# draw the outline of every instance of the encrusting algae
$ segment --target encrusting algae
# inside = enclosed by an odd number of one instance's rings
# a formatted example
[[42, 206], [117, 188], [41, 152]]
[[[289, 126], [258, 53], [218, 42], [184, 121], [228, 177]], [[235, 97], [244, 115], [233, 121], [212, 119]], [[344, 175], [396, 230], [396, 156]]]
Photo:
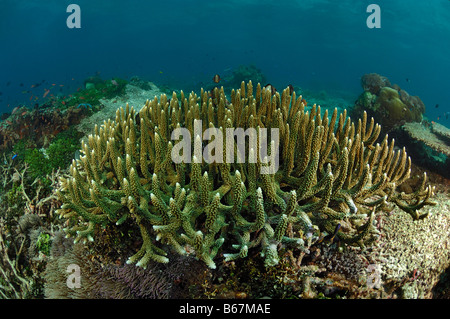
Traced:
[[[220, 251], [227, 261], [246, 257], [250, 250], [259, 248], [267, 266], [276, 265], [279, 260], [278, 251], [281, 246], [294, 247], [306, 252], [311, 243], [335, 232], [335, 239], [345, 244], [363, 247], [375, 241], [379, 234], [373, 222], [375, 211], [388, 202], [394, 203], [416, 220], [427, 216], [418, 212], [425, 205], [435, 204], [429, 199], [434, 195], [432, 187], [426, 185], [426, 174], [419, 189], [410, 194], [397, 192], [395, 188], [409, 178], [411, 161], [404, 149], [395, 151], [394, 144], [386, 135], [381, 143], [376, 143], [382, 128], [372, 120], [368, 121], [366, 113], [357, 123], [351, 121], [345, 111], [339, 115], [336, 108], [330, 118], [327, 109], [322, 115], [320, 106], [314, 106], [308, 112], [300, 97], [286, 89], [281, 93], [273, 93], [257, 84], [255, 92], [252, 83], [242, 83], [241, 88], [231, 92], [230, 102], [226, 99], [223, 89], [215, 88], [211, 95], [202, 90], [199, 96], [194, 93], [178, 96], [174, 93], [170, 100], [164, 94], [147, 102], [139, 112], [128, 106], [117, 110], [115, 121], [109, 121], [98, 127], [82, 146], [83, 156], [70, 165], [70, 175], [61, 179], [61, 187], [58, 194], [63, 204], [58, 214], [68, 219], [67, 235], [76, 236], [76, 241], [93, 239], [100, 226], [110, 223], [120, 224], [129, 218], [139, 226], [143, 243], [139, 251], [128, 259], [128, 263], [134, 263], [145, 268], [149, 260], [168, 263], [167, 250], [169, 246], [181, 255], [191, 251], [211, 268], [217, 267], [214, 260]], [[217, 128], [223, 133], [228, 128], [256, 129], [258, 150], [262, 147], [263, 136], [258, 128], [279, 129], [279, 149], [273, 141], [268, 149], [268, 156], [279, 155], [279, 170], [263, 174], [267, 163], [257, 150], [250, 148], [242, 156], [241, 145], [234, 139], [223, 139], [223, 149], [215, 149], [215, 156], [223, 156], [223, 163], [210, 163], [199, 157], [192, 142], [191, 148], [192, 160], [176, 162], [171, 158], [172, 151], [187, 141], [173, 139], [172, 134], [176, 128], [186, 128], [193, 137], [200, 119], [203, 133], [209, 128]], [[195, 142], [202, 143], [202, 148], [215, 141], [202, 140], [196, 135]], [[232, 160], [225, 158], [234, 149]], [[244, 143], [250, 146], [250, 138]]]

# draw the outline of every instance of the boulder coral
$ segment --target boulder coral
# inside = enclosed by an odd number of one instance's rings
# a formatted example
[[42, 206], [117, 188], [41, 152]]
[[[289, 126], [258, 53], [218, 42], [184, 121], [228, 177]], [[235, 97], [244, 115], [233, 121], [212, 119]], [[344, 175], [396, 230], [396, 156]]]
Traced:
[[362, 116], [363, 112], [368, 112], [369, 115], [374, 117], [376, 121], [382, 125], [383, 133], [388, 132], [406, 123], [413, 122], [420, 122], [425, 111], [425, 106], [419, 97], [410, 95], [396, 84], [391, 85], [390, 81], [385, 77], [374, 73], [363, 75], [361, 82], [364, 92], [358, 98], [352, 111], [352, 114], [357, 117]]
[[[413, 194], [398, 193], [395, 188], [409, 178], [411, 161], [404, 149], [395, 151], [393, 142], [386, 135], [380, 143], [376, 143], [382, 128], [365, 114], [356, 122], [352, 122], [345, 112], [338, 114], [337, 109], [331, 114], [315, 105], [307, 111], [302, 98], [287, 90], [273, 94], [260, 86], [242, 82], [240, 89], [233, 90], [228, 101], [222, 88], [215, 88], [212, 97], [202, 89], [199, 95], [193, 92], [189, 96], [173, 94], [170, 99], [164, 94], [149, 101], [138, 111], [128, 105], [117, 110], [115, 121], [109, 120], [98, 126], [82, 145], [82, 157], [72, 162], [69, 175], [61, 178], [61, 186], [57, 193], [63, 204], [57, 212], [67, 220], [66, 233], [77, 241], [94, 240], [103, 225], [120, 225], [126, 221], [138, 226], [142, 240], [142, 247], [127, 261], [145, 268], [150, 261], [167, 263], [169, 249], [183, 255], [192, 253], [211, 268], [215, 268], [217, 260], [223, 258], [228, 261], [247, 257], [251, 251], [259, 251], [267, 267], [279, 263], [278, 251], [282, 247], [298, 249], [307, 253], [310, 244], [331, 233], [343, 244], [363, 247], [374, 242], [380, 234], [374, 225], [374, 213], [388, 202], [394, 203], [416, 220], [427, 216], [418, 211], [425, 205], [432, 204], [433, 188], [426, 185], [426, 178]], [[230, 139], [214, 149], [216, 156], [223, 156], [223, 160], [210, 163], [196, 155], [195, 144], [201, 142], [202, 149], [215, 142], [218, 135], [207, 141], [193, 134], [200, 119], [202, 134], [209, 128], [223, 133], [228, 128], [256, 129], [257, 148], [261, 148], [264, 137], [258, 128], [278, 129], [279, 133], [279, 148], [272, 138], [268, 152], [269, 156], [279, 154], [279, 168], [276, 172], [264, 171], [268, 164], [256, 149], [246, 147], [243, 155], [238, 141]], [[185, 128], [196, 141], [189, 146], [193, 160], [176, 162], [170, 154], [186, 141], [174, 139], [172, 134], [176, 128]], [[234, 149], [232, 161], [224, 155]], [[239, 154], [245, 161], [236, 161]], [[250, 145], [250, 138], [243, 143]]]

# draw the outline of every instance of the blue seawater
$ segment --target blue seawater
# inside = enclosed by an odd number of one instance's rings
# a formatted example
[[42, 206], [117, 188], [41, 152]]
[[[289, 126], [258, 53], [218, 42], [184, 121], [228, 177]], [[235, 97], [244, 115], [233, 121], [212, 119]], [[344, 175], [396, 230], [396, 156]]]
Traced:
[[[442, 113], [450, 110], [450, 0], [415, 1], [405, 0], [275, 0], [224, 0], [220, 1], [180, 0], [149, 1], [139, 0], [118, 1], [108, 0], [0, 0], [0, 112], [9, 112], [17, 105], [32, 105], [28, 91], [40, 98], [53, 83], [64, 94], [69, 94], [82, 85], [85, 78], [98, 72], [103, 78], [138, 76], [159, 83], [166, 83], [181, 89], [192, 88], [211, 81], [213, 74], [223, 74], [240, 65], [253, 64], [263, 71], [269, 82], [276, 86], [284, 87], [291, 83], [300, 87], [357, 97], [362, 91], [359, 80], [363, 74], [375, 72], [385, 76], [413, 95], [418, 95], [425, 103], [428, 117], [434, 120]], [[66, 21], [71, 13], [66, 10], [70, 4], [77, 4], [81, 10], [81, 28], [68, 28]], [[381, 28], [368, 28], [366, 21], [370, 14], [366, 8], [373, 3], [380, 7]], [[450, 120], [440, 117], [443, 124], [450, 125]], [[34, 83], [44, 83], [32, 89]]]

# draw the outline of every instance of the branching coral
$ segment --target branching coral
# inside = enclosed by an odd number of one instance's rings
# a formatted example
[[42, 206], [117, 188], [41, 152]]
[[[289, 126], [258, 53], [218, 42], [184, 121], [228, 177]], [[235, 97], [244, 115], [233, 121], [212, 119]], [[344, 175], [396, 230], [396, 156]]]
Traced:
[[[216, 88], [211, 98], [203, 89], [199, 96], [192, 92], [187, 98], [182, 91], [180, 100], [175, 93], [170, 100], [164, 95], [147, 102], [139, 112], [128, 106], [117, 110], [115, 121], [105, 121], [101, 127], [96, 126], [94, 132], [82, 146], [82, 157], [70, 165], [70, 176], [61, 179], [61, 189], [57, 192], [63, 204], [58, 213], [68, 219], [67, 233], [79, 239], [92, 240], [100, 225], [108, 223], [120, 224], [129, 218], [139, 226], [143, 242], [140, 250], [127, 261], [145, 267], [150, 260], [164, 263], [168, 262], [166, 248], [170, 246], [182, 255], [192, 251], [211, 268], [216, 268], [215, 257], [222, 250], [227, 261], [246, 257], [249, 250], [259, 248], [267, 266], [276, 265], [279, 259], [278, 250], [281, 244], [305, 250], [308, 245], [304, 242], [317, 238], [317, 231], [332, 233], [338, 224], [342, 225], [336, 236], [346, 244], [364, 246], [374, 241], [378, 235], [373, 223], [374, 211], [387, 201], [394, 202], [416, 219], [424, 217], [417, 212], [424, 205], [431, 204], [432, 188], [424, 184], [413, 194], [398, 194], [394, 189], [409, 177], [411, 161], [404, 150], [394, 152], [394, 141], [389, 142], [387, 135], [381, 143], [375, 144], [381, 129], [372, 119], [368, 122], [366, 113], [356, 124], [345, 113], [338, 115], [336, 108], [330, 118], [327, 110], [322, 115], [320, 105], [307, 111], [301, 97], [291, 96], [289, 90], [274, 94], [258, 85], [255, 91], [251, 81], [246, 85], [242, 82], [241, 89], [231, 91], [230, 103], [226, 98], [223, 89]], [[257, 147], [251, 147], [251, 136], [243, 141], [235, 137], [218, 142], [227, 128], [255, 128]], [[280, 157], [278, 171], [270, 171], [265, 157], [260, 152], [264, 139], [271, 140], [268, 157]], [[186, 128], [195, 142], [173, 137], [175, 128]], [[211, 129], [217, 134], [203, 141], [196, 129], [200, 125], [201, 136], [206, 136], [206, 129]], [[197, 149], [203, 150], [220, 161], [210, 162]], [[183, 150], [183, 161], [174, 161], [173, 153]], [[258, 128], [267, 128], [270, 133], [265, 137]], [[279, 132], [279, 146], [272, 130]], [[189, 149], [180, 147], [187, 144]]]

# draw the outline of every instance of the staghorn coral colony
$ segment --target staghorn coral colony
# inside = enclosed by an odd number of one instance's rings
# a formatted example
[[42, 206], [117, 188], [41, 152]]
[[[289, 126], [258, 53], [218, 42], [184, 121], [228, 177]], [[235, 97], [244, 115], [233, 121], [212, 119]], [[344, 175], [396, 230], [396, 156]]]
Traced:
[[[232, 90], [229, 102], [222, 89], [215, 88], [211, 95], [202, 90], [200, 94], [161, 96], [146, 103], [139, 112], [128, 106], [117, 110], [115, 121], [106, 122], [95, 130], [82, 145], [82, 156], [70, 165], [70, 175], [63, 177], [58, 195], [63, 204], [58, 213], [67, 220], [65, 231], [78, 240], [93, 240], [104, 225], [119, 225], [125, 221], [135, 223], [140, 231], [143, 246], [127, 260], [145, 268], [150, 260], [167, 264], [169, 248], [183, 255], [192, 253], [211, 268], [215, 268], [220, 254], [228, 261], [246, 257], [251, 250], [260, 252], [267, 267], [279, 263], [278, 250], [282, 247], [294, 247], [306, 252], [311, 243], [323, 240], [324, 234], [333, 234], [343, 244], [363, 247], [377, 240], [379, 232], [374, 225], [374, 213], [388, 202], [396, 204], [415, 220], [427, 217], [418, 211], [424, 206], [432, 204], [433, 188], [426, 185], [426, 174], [419, 188], [409, 194], [395, 191], [397, 187], [410, 177], [411, 160], [404, 149], [394, 151], [394, 141], [385, 136], [381, 143], [376, 143], [382, 128], [372, 119], [368, 120], [366, 112], [356, 123], [347, 116], [346, 111], [339, 115], [336, 109], [331, 115], [315, 106], [307, 110], [300, 97], [288, 90], [273, 95], [259, 84], [254, 88], [252, 83], [242, 83], [240, 89]], [[210, 164], [193, 156], [192, 161], [176, 163], [171, 158], [172, 151], [181, 141], [172, 140], [171, 135], [175, 128], [185, 127], [193, 135], [196, 120], [202, 120], [202, 130], [217, 128], [223, 132], [227, 128], [279, 128], [280, 148], [272, 148], [271, 152], [279, 152], [279, 170], [272, 174], [262, 174], [261, 169], [267, 165], [256, 150], [250, 149], [245, 155], [244, 164], [236, 161], [237, 151], [233, 160]], [[238, 141], [223, 142], [223, 154], [230, 149], [238, 150]], [[205, 147], [207, 142], [195, 139]], [[263, 137], [258, 135], [258, 148]], [[190, 154], [195, 154], [193, 142]]]

